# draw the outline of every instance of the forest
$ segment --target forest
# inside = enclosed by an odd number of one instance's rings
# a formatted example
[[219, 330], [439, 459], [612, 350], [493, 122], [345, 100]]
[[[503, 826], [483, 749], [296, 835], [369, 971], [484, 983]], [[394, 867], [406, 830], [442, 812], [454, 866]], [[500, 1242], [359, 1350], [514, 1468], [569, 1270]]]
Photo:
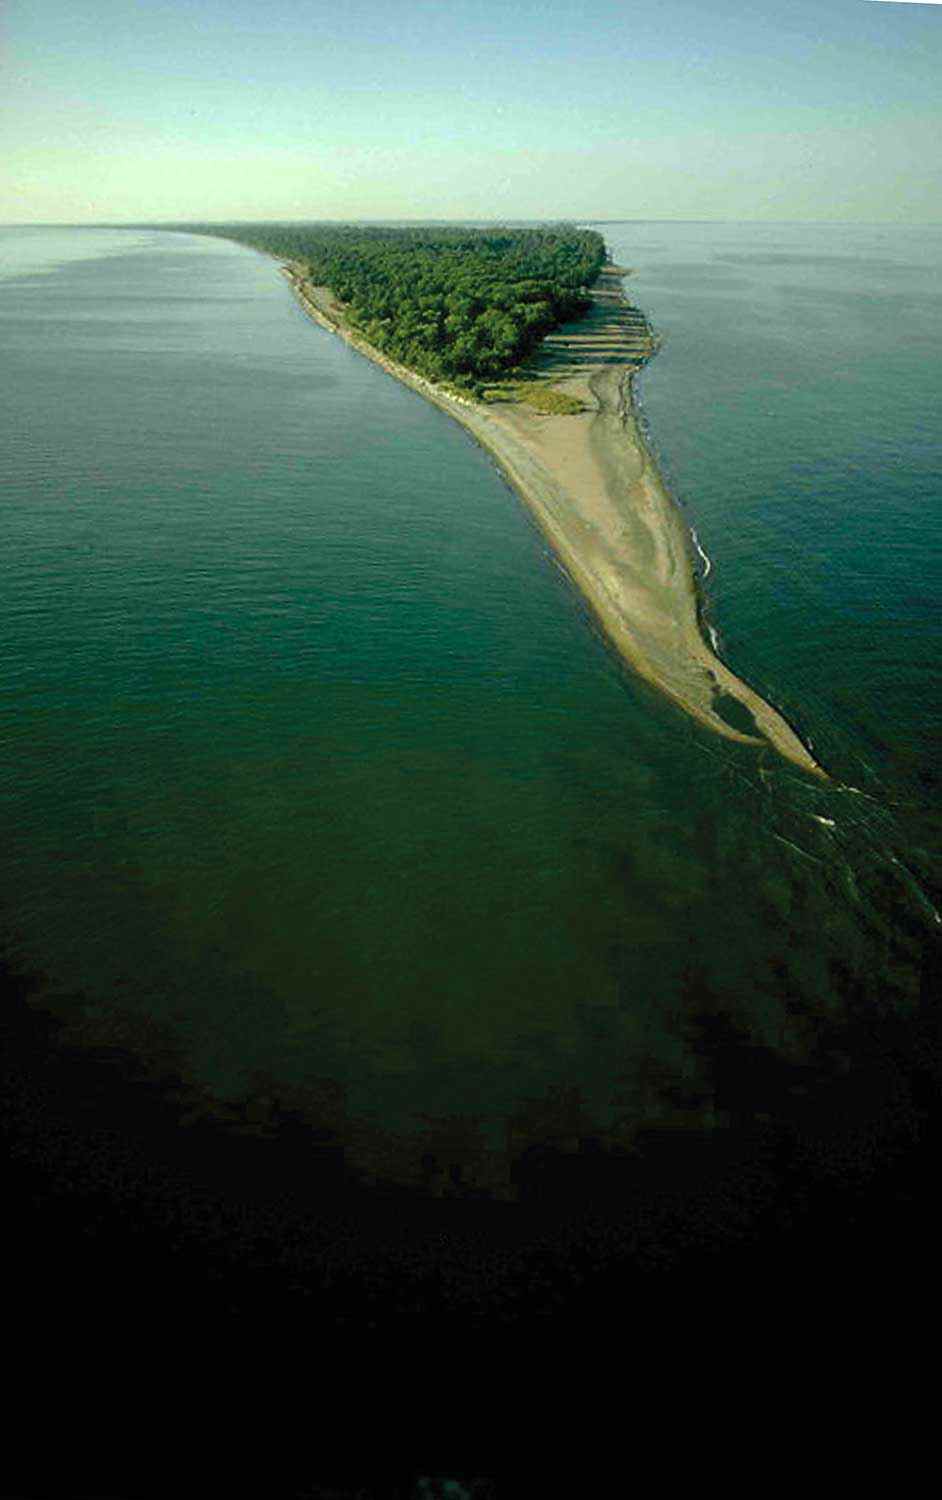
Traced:
[[591, 304], [586, 294], [606, 262], [605, 242], [599, 233], [564, 224], [538, 228], [431, 226], [401, 226], [251, 224], [179, 225], [173, 228], [228, 238], [301, 266], [312, 283], [329, 287], [343, 305], [345, 320], [376, 348], [426, 377], [479, 395], [487, 382], [513, 375], [551, 329], [584, 313]]

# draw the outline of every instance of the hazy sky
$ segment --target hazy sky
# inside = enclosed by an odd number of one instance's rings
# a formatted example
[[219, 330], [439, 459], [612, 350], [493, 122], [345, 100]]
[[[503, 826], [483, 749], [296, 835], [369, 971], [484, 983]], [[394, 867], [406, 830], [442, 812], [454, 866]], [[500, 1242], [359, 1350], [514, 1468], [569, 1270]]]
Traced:
[[0, 223], [293, 218], [620, 218], [942, 220], [942, 5], [843, 0], [513, 0], [1, 0]]

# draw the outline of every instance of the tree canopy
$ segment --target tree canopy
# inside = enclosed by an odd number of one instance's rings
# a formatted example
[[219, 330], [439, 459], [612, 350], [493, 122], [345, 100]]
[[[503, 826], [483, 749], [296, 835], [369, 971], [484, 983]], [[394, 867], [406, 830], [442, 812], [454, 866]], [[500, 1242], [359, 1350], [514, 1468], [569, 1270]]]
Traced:
[[605, 242], [597, 232], [565, 224], [538, 228], [470, 228], [451, 226], [292, 225], [276, 224], [185, 225], [192, 232], [220, 235], [300, 265], [313, 284], [328, 286], [343, 305], [345, 320], [375, 347], [427, 377], [474, 391], [520, 366], [551, 329], [586, 312], [591, 302], [585, 294], [606, 262]]

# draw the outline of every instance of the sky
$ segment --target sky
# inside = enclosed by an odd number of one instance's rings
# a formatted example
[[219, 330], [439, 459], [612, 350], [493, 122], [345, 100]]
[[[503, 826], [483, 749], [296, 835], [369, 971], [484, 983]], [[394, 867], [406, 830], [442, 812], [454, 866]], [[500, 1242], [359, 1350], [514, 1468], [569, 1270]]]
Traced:
[[660, 219], [942, 222], [942, 4], [861, 0], [398, 0], [0, 0], [0, 223], [96, 223], [251, 220], [539, 220]]

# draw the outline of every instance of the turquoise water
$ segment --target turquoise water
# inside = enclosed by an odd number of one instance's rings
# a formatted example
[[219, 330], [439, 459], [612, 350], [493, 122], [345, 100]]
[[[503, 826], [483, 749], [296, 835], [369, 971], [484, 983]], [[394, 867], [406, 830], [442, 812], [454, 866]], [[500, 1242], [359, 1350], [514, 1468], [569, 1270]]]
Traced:
[[729, 1113], [703, 1040], [711, 1016], [764, 1056], [826, 1077], [845, 1016], [866, 1006], [910, 1013], [928, 946], [936, 942], [937, 771], [940, 545], [938, 509], [939, 229], [648, 224], [604, 226], [615, 259], [638, 269], [628, 287], [665, 339], [640, 388], [653, 440], [700, 544], [704, 617], [729, 665], [786, 712], [839, 783], [823, 788], [775, 756], [718, 740], [628, 673], [608, 650], [513, 493], [459, 426], [305, 319], [271, 261], [224, 241], [144, 230], [0, 230], [0, 319], [6, 455], [0, 935], [16, 963], [43, 976], [42, 1003], [70, 1021], [73, 1035], [173, 1056], [186, 1081], [180, 1115], [264, 1120], [271, 1102], [330, 1125], [364, 1168], [416, 1181], [424, 1154], [498, 1187], [521, 1142], [594, 1136], [622, 1143], [654, 1121], [721, 1128]]

